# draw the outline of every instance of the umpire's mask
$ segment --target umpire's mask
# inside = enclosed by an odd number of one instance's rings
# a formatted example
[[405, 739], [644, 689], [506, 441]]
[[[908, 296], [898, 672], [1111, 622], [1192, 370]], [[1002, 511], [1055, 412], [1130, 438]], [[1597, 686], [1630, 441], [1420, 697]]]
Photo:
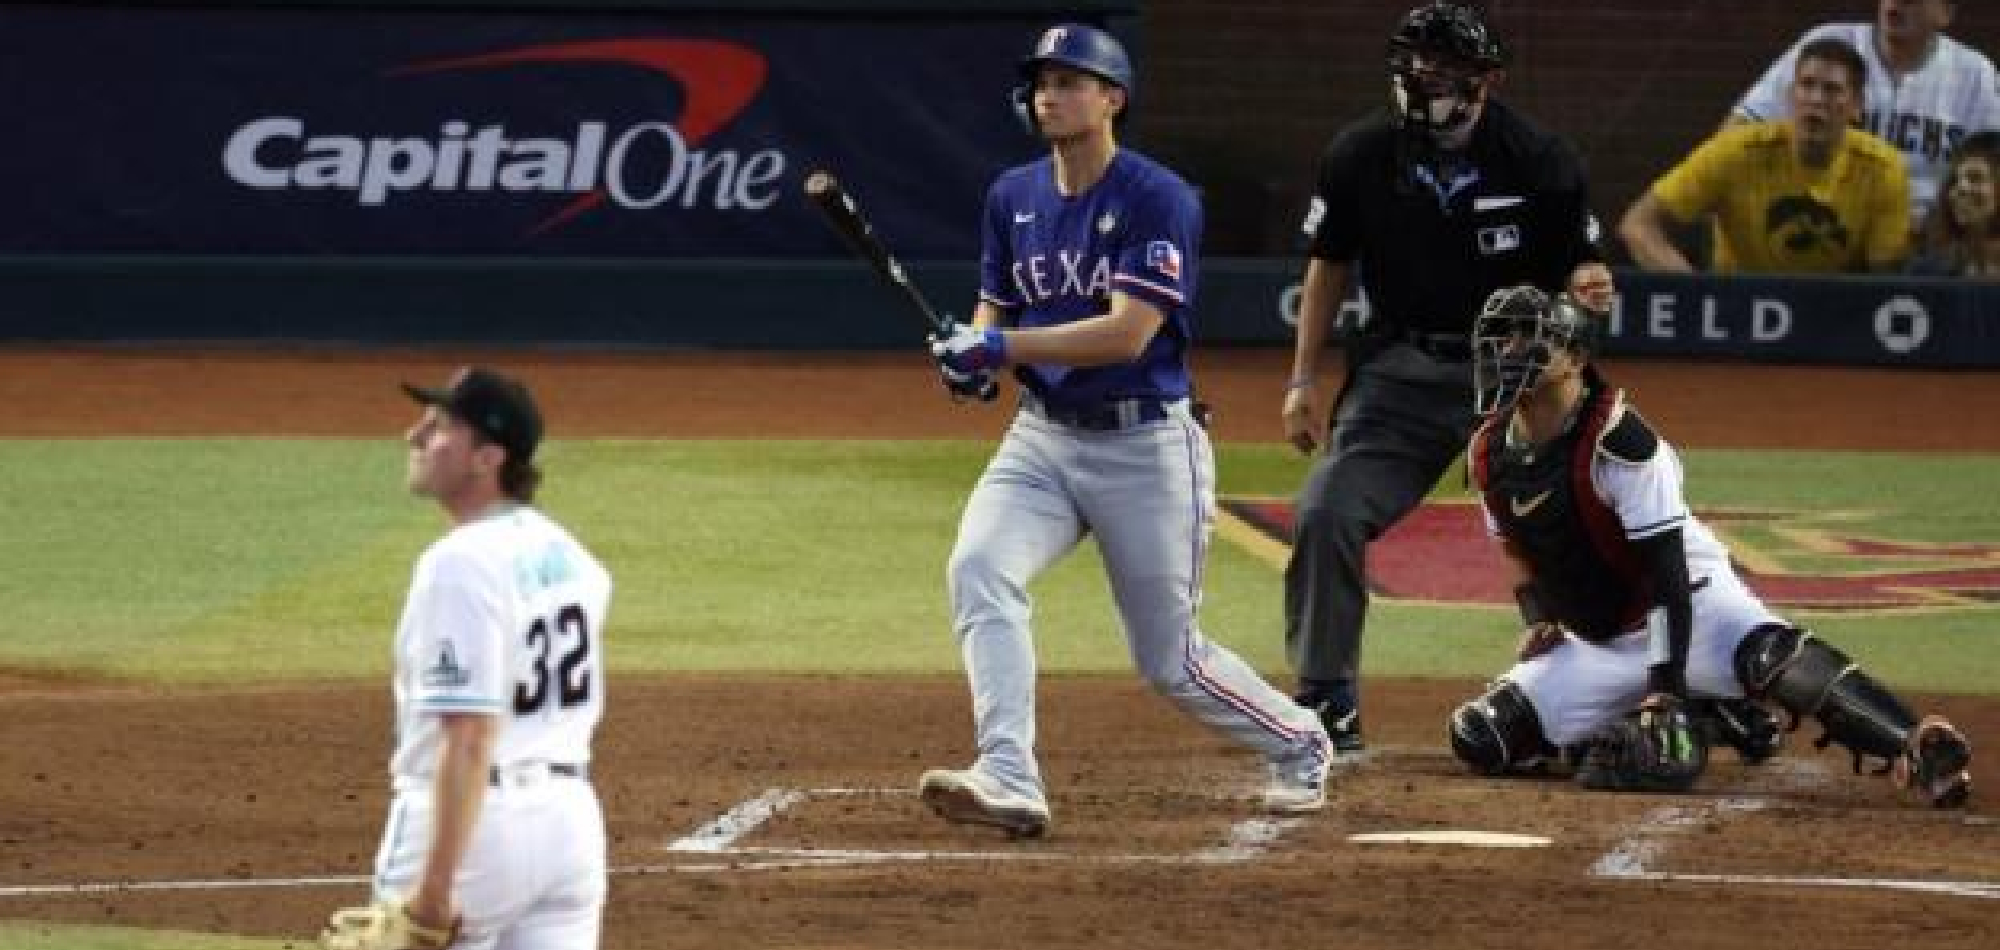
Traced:
[[1392, 113], [1399, 127], [1434, 139], [1464, 125], [1470, 118], [1487, 76], [1504, 65], [1507, 54], [1474, 8], [1460, 3], [1432, 2], [1414, 8], [1405, 15], [1389, 40], [1388, 59], [1391, 84]]
[[1494, 291], [1486, 300], [1475, 323], [1472, 340], [1477, 413], [1483, 416], [1510, 409], [1523, 395], [1535, 389], [1557, 349], [1567, 349], [1581, 359], [1588, 359], [1596, 349], [1598, 317], [1567, 293], [1552, 296], [1532, 285], [1523, 284]]

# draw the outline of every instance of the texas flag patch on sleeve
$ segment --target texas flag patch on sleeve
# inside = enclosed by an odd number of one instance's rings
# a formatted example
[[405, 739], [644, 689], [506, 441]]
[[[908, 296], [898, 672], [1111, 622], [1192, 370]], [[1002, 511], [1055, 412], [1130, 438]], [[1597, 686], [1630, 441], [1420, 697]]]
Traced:
[[1148, 244], [1146, 258], [1148, 267], [1166, 278], [1178, 281], [1181, 275], [1182, 258], [1177, 248], [1172, 242], [1165, 240], [1154, 240]]

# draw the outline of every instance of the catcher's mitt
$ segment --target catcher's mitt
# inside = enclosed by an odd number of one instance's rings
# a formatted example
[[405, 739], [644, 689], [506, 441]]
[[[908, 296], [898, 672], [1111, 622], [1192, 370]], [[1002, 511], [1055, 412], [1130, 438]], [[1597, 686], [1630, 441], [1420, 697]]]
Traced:
[[1603, 730], [1591, 739], [1575, 778], [1583, 786], [1598, 790], [1675, 793], [1690, 790], [1704, 771], [1708, 756], [1705, 738], [1693, 727], [1680, 701], [1670, 696], [1653, 696], [1636, 711]]
[[327, 929], [322, 931], [318, 942], [326, 950], [443, 950], [455, 940], [459, 932], [460, 920], [456, 918], [447, 926], [435, 927], [422, 924], [413, 919], [403, 901], [379, 900], [369, 906], [340, 909], [331, 915]]

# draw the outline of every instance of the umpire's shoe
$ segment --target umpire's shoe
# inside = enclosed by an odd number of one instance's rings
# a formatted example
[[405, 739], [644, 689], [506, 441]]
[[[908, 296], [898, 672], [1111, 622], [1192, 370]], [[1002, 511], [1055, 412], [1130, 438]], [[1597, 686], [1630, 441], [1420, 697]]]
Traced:
[[1340, 705], [1314, 687], [1306, 687], [1293, 698], [1296, 704], [1312, 711], [1319, 717], [1329, 739], [1335, 759], [1341, 761], [1361, 758], [1365, 753], [1365, 745], [1362, 736], [1358, 708]]
[[922, 799], [937, 815], [952, 823], [985, 825], [1000, 828], [1012, 839], [1040, 838], [1046, 833], [1050, 818], [1046, 803], [1000, 789], [993, 781], [975, 770], [934, 769], [923, 773], [919, 783], [919, 792]]
[[1971, 788], [1971, 778], [1966, 768], [1971, 758], [1970, 745], [1960, 732], [1942, 716], [1926, 716], [1909, 732], [1904, 755], [1893, 764], [1894, 779], [1899, 786], [1911, 788], [1927, 796], [1934, 806], [1940, 808], [1962, 807], [1968, 800]]

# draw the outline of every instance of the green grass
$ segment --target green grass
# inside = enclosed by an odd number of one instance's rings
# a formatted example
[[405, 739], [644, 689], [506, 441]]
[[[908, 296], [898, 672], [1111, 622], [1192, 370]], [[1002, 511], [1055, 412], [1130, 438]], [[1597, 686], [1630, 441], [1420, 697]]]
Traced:
[[[10, 606], [10, 635], [0, 639], [0, 663], [222, 684], [270, 678], [380, 674], [413, 559], [445, 526], [436, 508], [401, 492], [401, 448], [391, 440], [1, 440], [0, 593]], [[610, 624], [612, 665], [621, 670], [699, 670], [893, 672], [955, 670], [958, 659], [946, 622], [942, 572], [960, 507], [992, 446], [965, 442], [603, 441], [550, 445], [545, 506], [580, 533], [610, 565], [619, 583]], [[1692, 500], [1700, 507], [1767, 507], [1849, 513], [1842, 530], [1908, 540], [2000, 541], [1993, 457], [1815, 453], [1693, 452], [1687, 459]], [[1899, 684], [1948, 691], [1988, 691], [2000, 678], [2000, 652], [1989, 648], [1999, 609], [1857, 619], [1833, 615], [1803, 617]], [[1505, 611], [1383, 605], [1372, 618], [1364, 668], [1371, 674], [1487, 676], [1504, 666], [1515, 624]], [[1095, 552], [1086, 546], [1037, 582], [1037, 640], [1048, 670], [1124, 670], [1129, 664]], [[1203, 627], [1271, 673], [1282, 673], [1279, 573], [1222, 542], [1210, 561]], [[1302, 476], [1302, 461], [1280, 446], [1224, 446], [1220, 465], [1225, 494], [1289, 496]]]
[[304, 950], [311, 942], [254, 939], [170, 931], [147, 931], [119, 928], [75, 926], [37, 922], [0, 920], [0, 945], [12, 950]]

